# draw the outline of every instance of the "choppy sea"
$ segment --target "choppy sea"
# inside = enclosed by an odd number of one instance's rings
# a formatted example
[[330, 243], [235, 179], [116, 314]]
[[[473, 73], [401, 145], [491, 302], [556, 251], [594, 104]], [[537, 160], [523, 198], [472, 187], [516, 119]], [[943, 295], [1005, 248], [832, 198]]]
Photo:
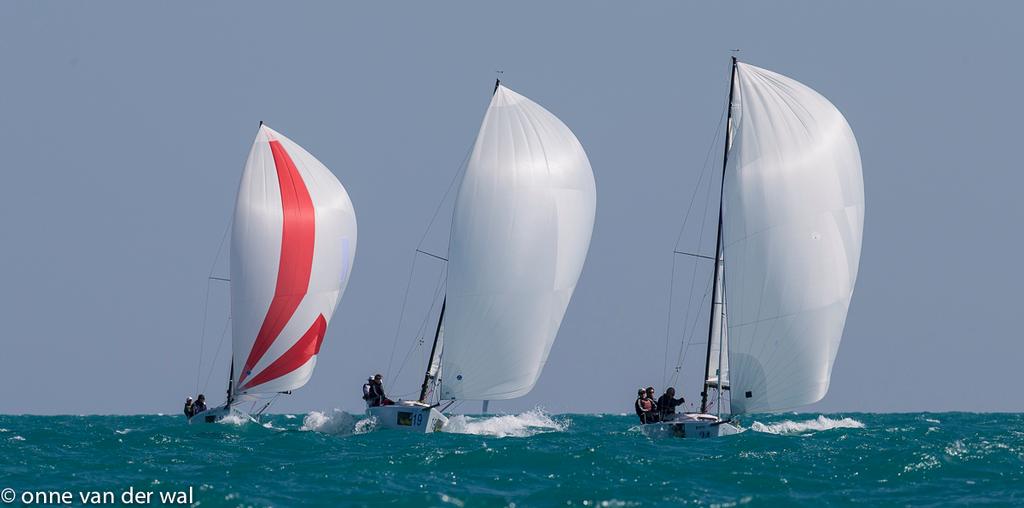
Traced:
[[116, 499], [116, 504], [219, 506], [581, 506], [590, 507], [667, 506], [973, 505], [1024, 505], [1024, 414], [944, 413], [880, 414], [789, 414], [749, 416], [741, 420], [745, 433], [711, 440], [651, 439], [637, 430], [633, 415], [550, 414], [536, 410], [516, 415], [454, 417], [442, 434], [422, 435], [375, 429], [372, 421], [340, 411], [270, 416], [261, 424], [240, 421], [188, 426], [181, 415], [97, 416], [0, 416], [0, 497], [9, 507], [32, 504], [79, 505]]

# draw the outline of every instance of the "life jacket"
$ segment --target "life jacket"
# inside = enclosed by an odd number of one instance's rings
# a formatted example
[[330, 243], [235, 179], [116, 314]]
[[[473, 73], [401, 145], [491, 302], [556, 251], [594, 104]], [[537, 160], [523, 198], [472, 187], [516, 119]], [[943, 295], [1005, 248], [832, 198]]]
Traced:
[[641, 399], [640, 401], [640, 405], [643, 411], [647, 412], [653, 410], [654, 405], [653, 400], [652, 402], [649, 398], [647, 399]]
[[362, 395], [363, 400], [368, 400], [375, 397], [372, 383], [367, 382], [362, 386], [363, 396]]

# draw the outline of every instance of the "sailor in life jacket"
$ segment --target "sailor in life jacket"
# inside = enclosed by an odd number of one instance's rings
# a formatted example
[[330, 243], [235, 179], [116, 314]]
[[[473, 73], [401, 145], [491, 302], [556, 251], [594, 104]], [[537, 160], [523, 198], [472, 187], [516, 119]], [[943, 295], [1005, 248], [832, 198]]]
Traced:
[[366, 402], [368, 406], [372, 407], [377, 405], [377, 397], [374, 389], [373, 376], [369, 376], [367, 381], [362, 387], [362, 393], [363, 391], [362, 399]]

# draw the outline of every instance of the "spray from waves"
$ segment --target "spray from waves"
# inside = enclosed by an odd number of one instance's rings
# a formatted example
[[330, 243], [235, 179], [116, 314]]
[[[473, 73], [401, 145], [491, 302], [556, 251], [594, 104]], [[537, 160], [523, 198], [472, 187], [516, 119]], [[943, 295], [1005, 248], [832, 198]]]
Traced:
[[317, 411], [312, 411], [305, 416], [300, 430], [307, 431], [341, 435], [360, 434], [371, 431], [376, 425], [375, 419], [371, 417], [365, 418], [361, 415], [354, 415], [338, 409], [326, 413]]
[[216, 422], [220, 424], [234, 425], [239, 426], [244, 425], [250, 422], [250, 418], [248, 416], [237, 413], [233, 411], [230, 412], [220, 420]]
[[852, 418], [832, 419], [820, 414], [815, 420], [796, 421], [786, 420], [781, 422], [766, 424], [756, 421], [751, 425], [750, 430], [757, 432], [767, 433], [780, 435], [795, 434], [823, 431], [842, 428], [856, 429], [865, 428], [864, 424]]
[[538, 408], [516, 415], [504, 415], [491, 417], [458, 415], [451, 417], [448, 423], [441, 430], [448, 433], [469, 434], [499, 437], [527, 437], [546, 432], [564, 432], [570, 424], [569, 420], [561, 421], [555, 420], [542, 409]]

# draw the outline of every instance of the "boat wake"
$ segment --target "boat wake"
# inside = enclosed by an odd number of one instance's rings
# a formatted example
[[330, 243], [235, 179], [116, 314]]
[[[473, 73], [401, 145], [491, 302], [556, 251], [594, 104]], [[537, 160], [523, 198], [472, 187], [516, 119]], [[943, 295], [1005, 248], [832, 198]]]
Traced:
[[795, 421], [787, 420], [775, 423], [766, 424], [756, 421], [750, 426], [750, 430], [758, 432], [781, 435], [794, 434], [799, 434], [845, 428], [857, 429], [864, 428], [864, 424], [852, 418], [832, 419], [820, 414], [815, 420]]
[[448, 433], [467, 434], [500, 437], [529, 437], [537, 434], [551, 432], [563, 432], [569, 427], [569, 420], [560, 421], [553, 418], [541, 409], [535, 409], [516, 415], [484, 416], [473, 416], [457, 415], [450, 418], [448, 423], [443, 427], [442, 431]]
[[354, 415], [338, 409], [327, 412], [312, 411], [305, 416], [300, 430], [339, 435], [361, 434], [373, 430], [376, 421], [371, 417], [365, 417], [365, 415]]

